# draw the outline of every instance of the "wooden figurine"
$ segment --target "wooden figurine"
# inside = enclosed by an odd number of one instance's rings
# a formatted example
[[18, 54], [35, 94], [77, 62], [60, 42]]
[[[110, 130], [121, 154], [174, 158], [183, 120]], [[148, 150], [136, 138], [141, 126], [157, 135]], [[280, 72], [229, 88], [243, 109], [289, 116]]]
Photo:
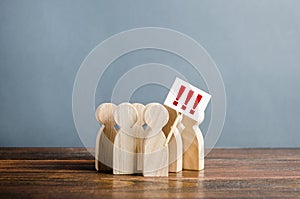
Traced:
[[96, 110], [96, 118], [98, 122], [102, 124], [102, 126], [99, 131], [96, 139], [95, 156], [95, 167], [97, 171], [107, 171], [112, 170], [113, 164], [113, 145], [116, 134], [116, 131], [114, 127], [115, 123], [114, 121], [113, 114], [117, 106], [111, 103], [104, 103], [99, 106]]
[[168, 176], [168, 148], [169, 147], [165, 146], [166, 138], [162, 130], [163, 126], [168, 122], [169, 116], [168, 112], [163, 105], [156, 103], [151, 103], [146, 106], [144, 113], [144, 119], [147, 126], [146, 130], [147, 136], [144, 143], [144, 161], [143, 176]]
[[136, 142], [134, 125], [135, 125], [137, 121], [137, 117], [138, 117], [136, 108], [132, 105], [128, 103], [121, 103], [116, 109], [114, 113], [114, 120], [119, 125], [119, 129], [115, 138], [113, 156], [113, 174], [130, 174], [137, 173], [137, 167]]
[[[163, 127], [163, 133], [164, 131], [166, 138], [172, 129], [170, 128], [174, 128], [172, 136], [168, 144], [169, 156], [169, 172], [178, 172], [182, 171], [182, 163], [183, 165], [182, 158], [183, 148], [181, 135], [180, 131], [182, 127], [181, 125], [182, 115], [179, 116], [178, 124], [175, 127], [172, 127], [176, 119], [178, 115], [177, 111], [167, 106], [164, 107], [168, 110], [169, 115], [169, 119], [167, 124]], [[179, 126], [180, 130], [178, 128]]]
[[137, 110], [138, 118], [134, 128], [135, 130], [136, 143], [137, 163], [137, 171], [138, 173], [142, 173], [143, 171], [143, 150], [145, 134], [145, 129], [144, 131], [143, 125], [145, 124], [144, 119], [144, 114], [145, 106], [142, 104], [138, 103], [134, 103], [133, 105], [136, 109]]
[[183, 169], [192, 170], [196, 170], [198, 171], [204, 169], [204, 142], [202, 133], [200, 129], [199, 130], [199, 125], [203, 122], [204, 118], [204, 112], [200, 115], [201, 119], [197, 122], [188, 117], [184, 115], [182, 121], [182, 123], [185, 127], [181, 133], [183, 145]]

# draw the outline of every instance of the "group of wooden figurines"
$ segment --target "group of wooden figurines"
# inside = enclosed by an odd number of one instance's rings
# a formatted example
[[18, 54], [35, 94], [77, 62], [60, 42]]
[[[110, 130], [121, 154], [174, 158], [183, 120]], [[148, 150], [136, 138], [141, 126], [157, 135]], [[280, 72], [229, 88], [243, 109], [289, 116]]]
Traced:
[[[138, 103], [131, 104], [129, 103], [124, 103], [117, 105], [110, 103], [105, 103], [98, 106], [96, 113], [96, 117], [101, 126], [96, 139], [95, 158], [95, 166], [97, 171], [113, 171], [113, 174], [132, 174], [141, 173], [145, 176], [168, 176], [168, 172], [178, 172], [184, 169], [191, 170], [202, 170], [204, 167], [204, 145], [203, 136], [199, 128], [200, 123], [204, 120], [204, 112], [201, 116], [200, 122], [197, 122], [184, 115], [183, 115], [168, 107], [157, 103], [150, 103], [146, 105]], [[171, 140], [167, 140], [168, 134]], [[169, 135], [170, 131], [173, 135]]]

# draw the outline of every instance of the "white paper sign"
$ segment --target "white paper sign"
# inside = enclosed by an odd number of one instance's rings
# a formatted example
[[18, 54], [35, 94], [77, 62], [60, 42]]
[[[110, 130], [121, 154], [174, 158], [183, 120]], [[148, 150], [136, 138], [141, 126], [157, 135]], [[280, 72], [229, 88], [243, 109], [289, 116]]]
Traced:
[[185, 115], [196, 121], [197, 121], [201, 120], [200, 113], [204, 112], [211, 98], [211, 95], [192, 85], [184, 81], [179, 78], [176, 78], [175, 81], [172, 86], [164, 103], [164, 104]]

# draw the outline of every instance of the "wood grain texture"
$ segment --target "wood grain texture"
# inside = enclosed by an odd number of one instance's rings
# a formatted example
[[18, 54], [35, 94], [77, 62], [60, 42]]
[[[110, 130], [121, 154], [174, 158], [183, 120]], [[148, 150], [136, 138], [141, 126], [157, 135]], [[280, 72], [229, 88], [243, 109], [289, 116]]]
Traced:
[[0, 148], [0, 199], [11, 198], [143, 198], [150, 197], [173, 198], [177, 197], [182, 198], [230, 198], [234, 197], [239, 198], [300, 198], [300, 149], [213, 149], [211, 153], [206, 157], [205, 170], [199, 171], [184, 171], [177, 173], [170, 173], [169, 177], [155, 178], [146, 178], [142, 176], [130, 175], [118, 175], [98, 173], [94, 168], [94, 159], [85, 149], [79, 148]]

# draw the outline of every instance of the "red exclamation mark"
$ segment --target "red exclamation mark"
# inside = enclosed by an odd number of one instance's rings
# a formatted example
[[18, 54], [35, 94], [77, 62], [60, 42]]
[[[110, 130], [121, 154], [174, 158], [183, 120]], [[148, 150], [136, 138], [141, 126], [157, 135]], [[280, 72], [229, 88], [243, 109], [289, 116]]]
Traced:
[[188, 103], [193, 95], [194, 91], [192, 90], [191, 89], [188, 93], [187, 97], [184, 103], [184, 105], [182, 105], [181, 109], [185, 110]]
[[202, 97], [200, 94], [198, 94], [193, 106], [193, 109], [190, 110], [190, 114], [192, 114], [192, 116], [195, 112], [195, 110], [200, 101], [201, 101]]
[[179, 90], [178, 94], [175, 101], [173, 103], [174, 106], [177, 106], [178, 105], [178, 101], [182, 95], [186, 88], [186, 87], [182, 85]]

